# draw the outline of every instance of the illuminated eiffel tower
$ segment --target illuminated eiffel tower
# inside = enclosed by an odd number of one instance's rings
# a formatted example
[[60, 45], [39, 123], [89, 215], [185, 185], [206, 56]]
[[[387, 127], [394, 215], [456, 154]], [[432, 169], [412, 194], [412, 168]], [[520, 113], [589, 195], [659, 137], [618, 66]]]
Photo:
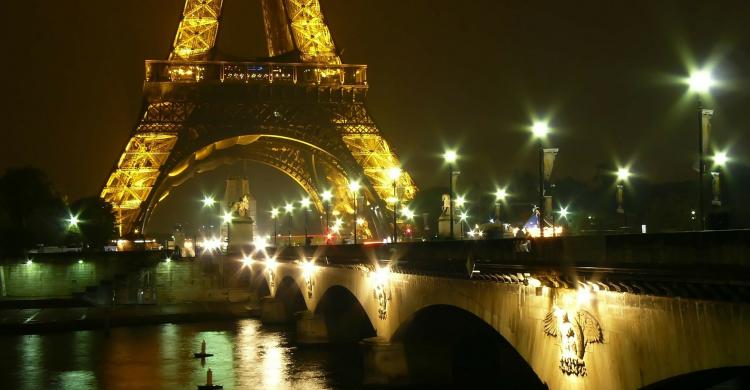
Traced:
[[[393, 172], [400, 164], [368, 113], [364, 104], [368, 88], [365, 65], [342, 64], [317, 0], [261, 0], [269, 58], [252, 62], [224, 62], [215, 60], [214, 45], [220, 22], [222, 0], [187, 0], [168, 61], [147, 61], [143, 94], [144, 103], [140, 119], [101, 192], [101, 197], [114, 206], [121, 235], [142, 232], [156, 206], [168, 196], [170, 190], [200, 173], [244, 159], [260, 162], [280, 170], [301, 186], [319, 211], [324, 210], [323, 190], [331, 190], [334, 196], [331, 209], [334, 215], [352, 216], [354, 201], [349, 185], [351, 180], [361, 180], [359, 212], [366, 220], [365, 234], [387, 235], [388, 214], [393, 213]], [[400, 200], [407, 201], [414, 197], [416, 188], [409, 174], [403, 171], [396, 179]]]

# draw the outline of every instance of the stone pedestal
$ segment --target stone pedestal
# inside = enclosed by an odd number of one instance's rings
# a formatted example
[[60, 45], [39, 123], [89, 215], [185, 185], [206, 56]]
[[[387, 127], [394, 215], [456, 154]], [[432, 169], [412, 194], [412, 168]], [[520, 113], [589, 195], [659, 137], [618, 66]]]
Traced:
[[280, 301], [272, 297], [265, 297], [261, 299], [260, 309], [261, 313], [261, 320], [263, 324], [276, 325], [285, 324], [289, 321], [289, 316], [283, 303]]
[[295, 313], [296, 321], [296, 340], [297, 344], [324, 344], [329, 342], [328, 331], [324, 315], [316, 315], [310, 311], [303, 311], [301, 312]]
[[409, 374], [407, 362], [403, 344], [399, 343], [392, 343], [378, 337], [366, 338], [360, 342], [364, 349], [364, 385], [384, 385], [407, 384], [409, 379]]
[[235, 217], [228, 227], [228, 240], [227, 251], [230, 253], [234, 253], [251, 245], [253, 241], [253, 220], [249, 218]]
[[[438, 238], [449, 239], [450, 237], [450, 219], [449, 215], [443, 215], [439, 216], [438, 225]], [[460, 231], [461, 227], [460, 222], [458, 218], [454, 218], [454, 224], [453, 239], [458, 239], [460, 236]]]

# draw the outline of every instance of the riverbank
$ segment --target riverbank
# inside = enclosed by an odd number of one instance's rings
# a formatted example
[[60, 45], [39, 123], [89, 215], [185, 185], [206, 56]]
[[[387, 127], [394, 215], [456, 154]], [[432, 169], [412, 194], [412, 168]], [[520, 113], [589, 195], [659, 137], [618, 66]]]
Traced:
[[13, 334], [31, 334], [47, 332], [92, 329], [107, 329], [111, 327], [145, 325], [167, 323], [181, 323], [239, 319], [252, 317], [258, 312], [246, 303], [209, 302], [203, 303], [168, 304], [164, 305], [121, 305], [110, 307], [66, 307], [24, 308], [0, 310], [0, 333]]

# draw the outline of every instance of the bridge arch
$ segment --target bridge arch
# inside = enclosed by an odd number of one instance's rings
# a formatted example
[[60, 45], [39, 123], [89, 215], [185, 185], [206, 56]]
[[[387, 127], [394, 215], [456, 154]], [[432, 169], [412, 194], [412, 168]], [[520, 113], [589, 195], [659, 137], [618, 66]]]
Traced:
[[396, 330], [390, 341], [403, 344], [411, 383], [438, 382], [443, 383], [450, 382], [458, 384], [479, 383], [502, 387], [533, 389], [547, 389], [528, 363], [498, 331], [473, 313], [455, 306], [442, 304], [436, 304], [421, 308], [404, 321]]
[[369, 316], [359, 299], [348, 289], [340, 285], [332, 285], [323, 293], [318, 301], [314, 311], [315, 315], [321, 315], [324, 317], [328, 334], [328, 338], [335, 343], [354, 342], [365, 338], [377, 336], [373, 321]]
[[[252, 133], [215, 140], [191, 153], [182, 156], [178, 162], [169, 165], [170, 170], [165, 172], [155, 186], [149, 198], [148, 207], [143, 208], [139, 217], [141, 229], [145, 229], [151, 216], [159, 203], [166, 199], [172, 190], [191, 180], [201, 173], [209, 172], [222, 166], [245, 160], [257, 162], [273, 168], [292, 179], [310, 198], [314, 207], [322, 213], [325, 208], [322, 193], [323, 189], [331, 189], [335, 201], [332, 205], [332, 212], [344, 215], [353, 213], [353, 201], [348, 186], [350, 178], [363, 176], [355, 170], [359, 167], [347, 167], [347, 163], [326, 150], [308, 140], [269, 134], [255, 134]], [[369, 204], [376, 205], [382, 203], [371, 186], [366, 183], [362, 193]], [[382, 221], [376, 221], [374, 215], [369, 216], [373, 227], [377, 228]]]
[[295, 313], [308, 310], [307, 303], [297, 281], [292, 276], [284, 276], [278, 284], [273, 292], [273, 296], [277, 302], [283, 306], [285, 322], [290, 322], [294, 320], [294, 315]]

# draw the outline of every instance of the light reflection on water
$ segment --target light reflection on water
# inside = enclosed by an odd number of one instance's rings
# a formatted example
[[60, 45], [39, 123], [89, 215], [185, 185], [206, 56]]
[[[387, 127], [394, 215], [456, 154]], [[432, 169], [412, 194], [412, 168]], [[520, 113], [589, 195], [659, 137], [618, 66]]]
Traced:
[[[223, 385], [225, 389], [314, 389], [358, 386], [361, 382], [361, 357], [356, 346], [340, 347], [298, 348], [293, 342], [293, 336], [286, 330], [265, 328], [256, 320], [241, 320], [236, 322], [189, 324], [172, 324], [112, 329], [108, 336], [104, 331], [83, 331], [45, 334], [0, 336], [0, 344], [6, 352], [0, 354], [0, 382], [3, 388], [36, 389], [194, 389], [196, 385], [205, 383], [206, 369], [212, 368], [214, 383]], [[216, 355], [203, 361], [191, 357], [205, 338], [208, 352]]]

